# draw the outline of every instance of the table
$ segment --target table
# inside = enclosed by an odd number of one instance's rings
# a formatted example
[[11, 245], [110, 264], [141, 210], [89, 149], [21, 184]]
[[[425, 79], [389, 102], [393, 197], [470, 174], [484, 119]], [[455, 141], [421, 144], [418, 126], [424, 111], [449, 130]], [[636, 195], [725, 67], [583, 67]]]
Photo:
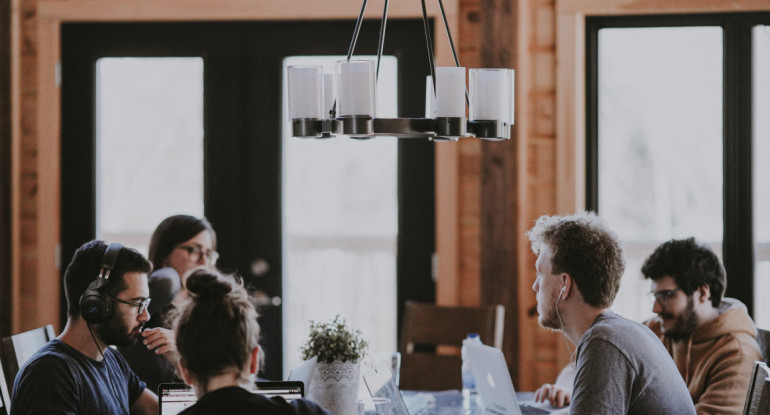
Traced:
[[[466, 408], [463, 408], [462, 401], [462, 393], [458, 390], [434, 391], [409, 391], [405, 390], [401, 392], [407, 407], [410, 408], [410, 415], [479, 415], [485, 413], [481, 411], [474, 412]], [[534, 397], [534, 392], [516, 392], [517, 399], [521, 402], [532, 401]], [[424, 408], [421, 410], [412, 411], [412, 408]]]

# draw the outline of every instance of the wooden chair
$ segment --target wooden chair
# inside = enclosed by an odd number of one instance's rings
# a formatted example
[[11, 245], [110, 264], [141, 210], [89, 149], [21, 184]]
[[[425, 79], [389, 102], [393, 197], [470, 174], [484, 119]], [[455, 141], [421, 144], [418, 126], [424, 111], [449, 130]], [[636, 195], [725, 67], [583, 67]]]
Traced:
[[0, 415], [8, 415], [10, 412], [10, 395], [5, 376], [2, 363], [0, 361]]
[[770, 368], [763, 362], [757, 361], [755, 365], [743, 413], [745, 415], [766, 415], [770, 414]]
[[399, 388], [410, 390], [444, 390], [461, 388], [461, 363], [460, 348], [468, 333], [478, 333], [483, 343], [499, 348], [502, 347], [504, 312], [504, 305], [488, 305], [475, 307], [459, 306], [440, 306], [428, 303], [406, 302], [400, 347], [402, 359]]
[[2, 363], [5, 370], [5, 381], [6, 379], [9, 394], [12, 394], [13, 383], [17, 373], [26, 361], [37, 351], [49, 341], [55, 337], [53, 325], [49, 324], [35, 329], [10, 336], [2, 338]]
[[762, 357], [763, 360], [766, 364], [770, 364], [770, 330], [766, 330], [757, 328], [757, 340]]

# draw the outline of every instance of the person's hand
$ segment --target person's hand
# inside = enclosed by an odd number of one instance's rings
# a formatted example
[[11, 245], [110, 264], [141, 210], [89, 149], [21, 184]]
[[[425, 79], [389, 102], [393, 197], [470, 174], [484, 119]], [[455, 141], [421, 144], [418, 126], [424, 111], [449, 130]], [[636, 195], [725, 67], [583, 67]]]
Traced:
[[552, 406], [560, 408], [570, 403], [571, 399], [571, 391], [567, 388], [563, 386], [554, 384], [545, 384], [536, 390], [534, 400], [537, 402], [543, 402], [548, 401]]
[[175, 332], [168, 329], [158, 327], [154, 328], [146, 329], [141, 333], [144, 339], [142, 341], [145, 346], [157, 354], [163, 354], [173, 365], [178, 360], [175, 339]]

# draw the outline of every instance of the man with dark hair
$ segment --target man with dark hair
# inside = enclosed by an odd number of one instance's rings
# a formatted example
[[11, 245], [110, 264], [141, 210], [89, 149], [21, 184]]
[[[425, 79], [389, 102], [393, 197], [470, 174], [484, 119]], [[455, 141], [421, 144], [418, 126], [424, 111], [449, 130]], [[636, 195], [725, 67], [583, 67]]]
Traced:
[[[146, 274], [152, 270], [149, 261], [136, 251], [116, 244], [107, 245], [100, 241], [91, 241], [78, 248], [65, 272], [64, 287], [67, 300], [68, 320], [62, 333], [34, 354], [17, 374], [14, 384], [11, 415], [43, 413], [74, 414], [158, 414], [158, 397], [146, 388], [144, 383], [130, 369], [123, 358], [109, 345], [128, 345], [137, 340], [144, 324], [149, 318], [147, 311], [149, 291]], [[157, 339], [164, 343], [168, 339]]]
[[754, 362], [762, 358], [755, 338], [756, 328], [744, 305], [739, 300], [722, 297], [726, 287], [725, 271], [718, 258], [709, 248], [697, 243], [694, 238], [680, 240], [671, 240], [662, 244], [647, 258], [642, 267], [643, 276], [652, 282], [653, 311], [658, 316], [645, 323], [657, 334], [672, 357], [687, 385], [698, 414], [740, 414], [743, 410], [753, 368]]
[[576, 346], [576, 369], [570, 414], [695, 414], [695, 410], [685, 385], [669, 355], [656, 336], [644, 325], [630, 321], [611, 312], [610, 308], [617, 293], [625, 264], [621, 247], [617, 237], [598, 216], [591, 212], [568, 216], [541, 216], [527, 234], [537, 258], [536, 265], [537, 276], [532, 288], [536, 293], [539, 325], [560, 332]]

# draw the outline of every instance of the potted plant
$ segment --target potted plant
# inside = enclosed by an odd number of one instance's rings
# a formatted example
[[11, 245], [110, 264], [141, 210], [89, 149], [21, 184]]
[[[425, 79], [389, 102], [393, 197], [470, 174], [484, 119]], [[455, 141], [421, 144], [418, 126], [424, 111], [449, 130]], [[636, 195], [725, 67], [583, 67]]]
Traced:
[[360, 360], [364, 357], [368, 343], [361, 336], [360, 330], [351, 329], [338, 314], [332, 322], [320, 322], [310, 321], [310, 333], [305, 344], [300, 350], [303, 360], [317, 359], [316, 368], [309, 389], [309, 398], [317, 402], [335, 415], [354, 415], [356, 411], [356, 401], [359, 385]]

